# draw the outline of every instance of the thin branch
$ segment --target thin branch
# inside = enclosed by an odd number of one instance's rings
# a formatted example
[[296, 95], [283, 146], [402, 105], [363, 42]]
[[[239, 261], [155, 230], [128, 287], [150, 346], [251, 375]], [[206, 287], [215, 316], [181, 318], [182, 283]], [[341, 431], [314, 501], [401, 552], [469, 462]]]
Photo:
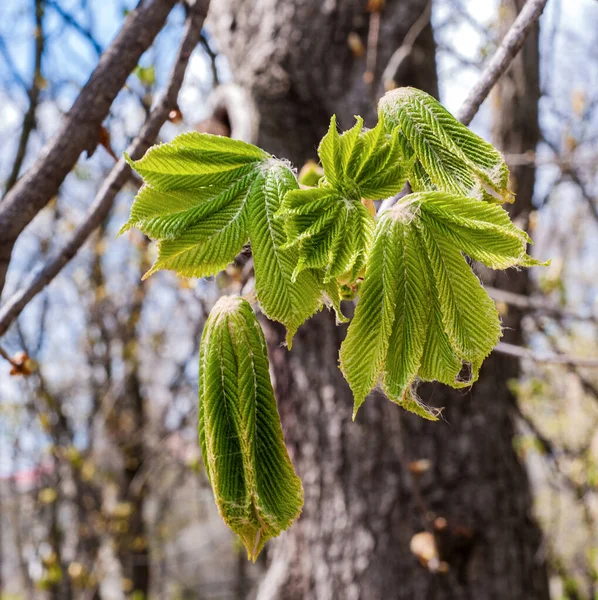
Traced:
[[[560, 168], [564, 174], [570, 174], [573, 164], [578, 167], [591, 168], [595, 166], [598, 161], [598, 155], [595, 153], [583, 153], [570, 154], [563, 156], [556, 155], [550, 156], [539, 156], [533, 151], [527, 151], [523, 153], [504, 154], [505, 161], [510, 167], [515, 166], [529, 165], [538, 167], [539, 166], [554, 165]], [[575, 181], [574, 176], [570, 178]]]
[[2, 346], [0, 346], [0, 357], [4, 359], [14, 368], [18, 368], [18, 366], [19, 366]]
[[[581, 177], [576, 167], [581, 163], [574, 157], [567, 156], [564, 163], [559, 165], [562, 171], [563, 177], [569, 177], [574, 184], [577, 185], [583, 198], [587, 204], [590, 211], [595, 221], [598, 223], [598, 207], [595, 199], [590, 192]], [[544, 137], [544, 141], [548, 145], [555, 155], [559, 155], [559, 149], [557, 145], [545, 136]], [[590, 164], [592, 167], [595, 162], [592, 162], [590, 157]]]
[[[130, 168], [122, 157], [112, 170], [97, 194], [84, 220], [65, 245], [34, 274], [21, 290], [15, 293], [0, 310], [0, 336], [4, 333], [31, 300], [52, 281], [61, 270], [75, 255], [90, 235], [101, 223], [108, 213], [117, 194], [124, 185], [130, 176]], [[127, 153], [134, 159], [140, 158], [154, 141], [172, 109], [176, 105], [178, 93], [182, 84], [187, 65], [191, 54], [198, 42], [202, 26], [208, 10], [209, 0], [202, 0], [195, 3], [190, 10], [180, 47], [164, 94], [151, 113], [139, 134], [127, 149]]]
[[450, 23], [453, 24], [458, 21], [463, 21], [474, 31], [490, 43], [494, 43], [496, 41], [490, 36], [490, 32], [488, 27], [474, 18], [468, 9], [461, 0], [452, 0], [451, 5], [451, 16], [446, 19], [445, 26]]
[[540, 313], [551, 317], [555, 317], [561, 319], [567, 319], [580, 320], [592, 322], [598, 322], [598, 316], [590, 314], [584, 315], [574, 311], [558, 307], [542, 298], [527, 296], [488, 286], [484, 286], [491, 298], [498, 302], [502, 302], [520, 309], [524, 311]]
[[587, 204], [590, 211], [597, 224], [598, 222], [598, 206], [594, 197], [591, 195], [576, 169], [572, 165], [569, 169], [565, 170], [564, 174], [569, 176], [572, 181], [577, 185], [580, 190], [582, 196]]
[[[594, 401], [598, 403], [598, 386], [578, 369], [576, 365], [568, 364], [566, 367], [568, 372], [576, 376], [585, 393], [591, 396]], [[559, 352], [557, 340], [553, 334], [549, 333], [544, 325], [539, 318], [535, 318], [534, 322], [539, 331], [545, 336], [553, 350]], [[564, 329], [563, 325], [559, 324], [562, 329]]]
[[386, 90], [393, 89], [396, 85], [395, 77], [403, 63], [411, 53], [414, 45], [418, 38], [430, 21], [432, 12], [432, 0], [429, 0], [421, 14], [409, 30], [405, 36], [400, 47], [393, 53], [386, 66], [383, 73], [382, 78], [383, 83]]
[[0, 294], [3, 288], [13, 246], [22, 231], [57, 192], [83, 151], [93, 152], [98, 142], [101, 124], [107, 115], [114, 100], [142, 55], [152, 43], [155, 37], [163, 27], [168, 15], [175, 4], [175, 0], [151, 0], [141, 3], [129, 15], [117, 37], [101, 57], [97, 66], [75, 101], [57, 135], [44, 147], [39, 158], [25, 174], [16, 183], [0, 204]]
[[548, 0], [528, 0], [524, 6], [495, 53], [489, 61], [476, 85], [471, 90], [456, 117], [464, 124], [468, 126], [484, 101], [500, 77], [507, 69], [524, 44], [525, 40], [542, 13]]
[[200, 38], [200, 43], [209, 58], [213, 81], [214, 87], [218, 87], [220, 83], [218, 71], [216, 61], [217, 57], [217, 53], [213, 51], [208, 40], [205, 35], [202, 34]]
[[369, 0], [368, 5], [368, 9], [370, 13], [366, 58], [366, 68], [363, 76], [363, 80], [366, 84], [371, 86], [372, 93], [375, 94], [375, 88], [374, 83], [377, 60], [379, 39], [382, 4], [379, 0]]
[[36, 125], [36, 113], [38, 105], [42, 81], [42, 57], [44, 52], [45, 42], [45, 37], [43, 27], [43, 21], [44, 5], [43, 0], [34, 0], [35, 22], [35, 45], [33, 74], [31, 86], [28, 92], [29, 100], [29, 106], [23, 119], [23, 123], [14, 163], [12, 169], [5, 186], [5, 195], [13, 187], [17, 180], [25, 158], [26, 150], [30, 136]]
[[17, 81], [20, 87], [22, 87], [25, 92], [28, 92], [29, 87], [20, 73], [18, 68], [15, 63], [7, 46], [3, 36], [0, 36], [0, 54], [3, 58], [6, 65], [10, 71], [13, 79]]
[[536, 363], [555, 364], [568, 365], [586, 368], [598, 368], [598, 358], [594, 357], [585, 358], [583, 357], [573, 357], [565, 354], [547, 353], [537, 353], [529, 349], [503, 342], [499, 342], [493, 351], [500, 353], [522, 359], [528, 359]]
[[437, 52], [445, 52], [448, 54], [459, 63], [459, 67], [471, 68], [480, 71], [483, 66], [483, 59], [475, 59], [469, 58], [459, 52], [453, 47], [441, 41], [436, 44]]
[[102, 47], [94, 37], [91, 31], [83, 26], [68, 12], [63, 9], [58, 3], [53, 0], [47, 0], [47, 5], [57, 12], [62, 19], [66, 23], [87, 39], [92, 46], [95, 52], [99, 57], [103, 51]]
[[[479, 108], [494, 86], [499, 78], [507, 69], [521, 48], [527, 36], [543, 11], [548, 0], [528, 0], [510, 29], [503, 39], [501, 44], [483, 71], [481, 77], [472, 89], [457, 114], [457, 118], [465, 125], [469, 125]], [[400, 198], [403, 194], [399, 194], [385, 200], [381, 204], [378, 210], [379, 213], [392, 207]], [[402, 51], [400, 47], [395, 53]], [[425, 16], [425, 11], [420, 20]], [[389, 70], [390, 64], [385, 71]]]

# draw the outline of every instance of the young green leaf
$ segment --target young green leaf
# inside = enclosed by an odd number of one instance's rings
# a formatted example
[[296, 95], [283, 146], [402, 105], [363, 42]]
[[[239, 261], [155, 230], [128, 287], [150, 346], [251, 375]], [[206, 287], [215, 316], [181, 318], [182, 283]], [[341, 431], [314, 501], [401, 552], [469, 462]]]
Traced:
[[381, 215], [376, 230], [376, 235], [366, 269], [365, 279], [355, 314], [340, 352], [340, 366], [355, 396], [353, 418], [369, 392], [380, 381], [389, 399], [434, 421], [437, 417], [419, 402], [411, 391], [422, 359], [426, 334], [430, 301], [430, 292], [424, 253], [413, 221], [414, 215], [402, 205]]
[[249, 558], [255, 561], [266, 542], [288, 528], [299, 515], [303, 504], [303, 490], [286, 450], [275, 398], [270, 380], [266, 345], [262, 330], [249, 303], [241, 298], [224, 296], [216, 303], [206, 323], [200, 349], [199, 410], [199, 438], [206, 470], [220, 514], [226, 523], [241, 539], [247, 550]]
[[402, 405], [411, 408], [417, 406], [422, 409], [420, 414], [428, 414], [412, 392], [412, 387], [421, 364], [429, 318], [430, 297], [431, 293], [429, 279], [426, 275], [425, 253], [415, 228], [408, 213], [398, 211], [389, 215], [394, 220], [395, 240], [399, 248], [399, 258], [396, 273], [398, 288], [395, 306], [395, 317], [387, 354], [386, 369], [383, 379], [383, 388], [388, 397]]
[[140, 160], [128, 162], [139, 173], [145, 182], [160, 191], [183, 190], [191, 190], [213, 185], [227, 184], [238, 180], [244, 175], [252, 171], [256, 165], [271, 157], [266, 152], [248, 143], [221, 136], [191, 132], [181, 134], [169, 143], [151, 147]]
[[435, 284], [444, 328], [456, 356], [471, 364], [472, 380], [475, 381], [483, 360], [487, 357], [501, 337], [501, 329], [498, 314], [494, 304], [458, 248], [436, 231], [421, 225], [419, 229], [426, 251], [429, 270]]
[[513, 196], [508, 188], [509, 172], [503, 157], [493, 146], [483, 140], [458, 121], [433, 97], [420, 90], [408, 87], [391, 90], [381, 99], [378, 106], [380, 121], [384, 122], [387, 132], [400, 130], [405, 137], [408, 146], [417, 159], [409, 177], [414, 191], [438, 190], [499, 203], [513, 201]]
[[[355, 127], [339, 136], [338, 150], [340, 157], [335, 167], [338, 171], [333, 179], [327, 174], [326, 161], [321, 157], [324, 168], [324, 175], [329, 184], [347, 197], [357, 197], [361, 199], [379, 200], [389, 197], [401, 191], [407, 179], [410, 163], [404, 156], [404, 151], [398, 131], [389, 135], [384, 132], [384, 124], [380, 122], [372, 129], [363, 131], [363, 119], [357, 116]], [[336, 131], [336, 123], [333, 116], [330, 130], [320, 146], [320, 153], [328, 137], [338, 135]]]
[[[143, 277], [146, 278], [158, 271], [164, 269], [174, 270], [180, 275], [188, 277], [202, 277], [214, 275], [231, 263], [239, 253], [248, 239], [248, 226], [247, 203], [253, 178], [257, 175], [257, 171], [235, 182], [213, 201], [205, 200], [205, 194], [218, 192], [210, 189], [198, 191], [178, 191], [188, 198], [195, 198], [197, 205], [186, 212], [175, 215], [174, 224], [172, 217], [165, 212], [151, 222], [152, 237], [159, 241], [157, 258], [153, 266]], [[145, 186], [137, 197], [143, 200], [151, 194], [160, 197], [166, 207], [172, 192], [154, 192], [153, 188]], [[157, 223], [165, 220], [176, 233], [165, 236], [160, 236]], [[150, 226], [137, 225], [142, 232], [150, 231]], [[229, 200], [224, 202], [223, 196]]]
[[293, 274], [295, 279], [306, 269], [323, 269], [325, 282], [349, 274], [348, 279], [354, 282], [363, 267], [374, 226], [373, 218], [361, 201], [348, 201], [330, 186], [310, 189], [289, 191], [286, 195], [277, 217], [284, 218], [288, 241], [285, 247], [292, 250], [298, 254], [298, 262]]
[[503, 269], [519, 266], [543, 266], [547, 264], [535, 260], [527, 255], [527, 245], [532, 243], [527, 233], [514, 225], [506, 211], [500, 206], [457, 195], [440, 192], [411, 193], [408, 200], [415, 206], [419, 206], [421, 219], [429, 228], [437, 230], [457, 247], [470, 257], [493, 269]]
[[[435, 413], [421, 403], [413, 391], [417, 379], [428, 381], [438, 380], [453, 387], [462, 387], [476, 380], [483, 360], [489, 354], [500, 338], [501, 328], [496, 308], [465, 259], [462, 252], [482, 261], [492, 269], [541, 264], [526, 255], [528, 236], [512, 224], [507, 212], [498, 205], [442, 192], [419, 192], [405, 197], [391, 209], [380, 216], [367, 266], [358, 304], [340, 353], [341, 368], [355, 395], [355, 413], [372, 388], [379, 384], [390, 399], [427, 418], [436, 418]], [[460, 376], [465, 366], [470, 371], [467, 379]]]
[[[308, 269], [293, 277], [297, 262], [296, 251], [283, 247], [286, 241], [283, 222], [274, 218], [286, 193], [299, 189], [295, 177], [287, 164], [272, 158], [260, 149], [245, 143], [218, 136], [193, 133], [179, 136], [169, 144], [154, 147], [140, 160], [130, 164], [143, 176], [145, 183], [134, 201], [130, 218], [121, 231], [135, 227], [159, 242], [157, 260], [145, 277], [161, 269], [171, 269], [184, 276], [199, 277], [214, 275], [231, 263], [247, 242], [251, 241], [256, 277], [256, 292], [263, 311], [268, 317], [284, 324], [288, 328], [287, 342], [289, 346], [296, 330], [306, 319], [320, 309], [324, 301], [332, 292], [322, 280], [322, 275]], [[338, 306], [339, 293], [329, 301]]]
[[324, 171], [324, 175], [328, 184], [334, 187], [341, 188], [343, 181], [343, 168], [340, 136], [337, 127], [336, 116], [332, 115], [328, 132], [322, 139], [318, 148], [318, 154]]
[[263, 312], [271, 319], [281, 322], [287, 327], [287, 345], [291, 346], [292, 338], [299, 326], [322, 307], [322, 294], [320, 281], [311, 270], [303, 270], [293, 280], [293, 274], [297, 261], [296, 253], [290, 248], [283, 247], [286, 242], [283, 222], [273, 217], [279, 209], [282, 199], [287, 192], [298, 189], [298, 184], [293, 174], [287, 166], [281, 163], [274, 163], [268, 168], [262, 169], [253, 182], [248, 201], [249, 231], [254, 259], [256, 294]]
[[224, 137], [195, 133], [186, 133], [175, 138], [172, 142], [152, 147], [143, 158], [130, 164], [144, 179], [145, 184], [135, 199], [129, 221], [121, 228], [121, 233], [135, 226], [150, 237], [159, 241], [158, 259], [145, 277], [161, 269], [171, 269], [184, 276], [201, 277], [215, 274], [232, 262], [248, 239], [247, 202], [253, 182], [265, 164], [271, 160], [267, 153], [249, 144]]
[[398, 283], [397, 272], [400, 248], [394, 241], [394, 221], [384, 214], [378, 224], [358, 304], [346, 338], [342, 345], [340, 353], [340, 366], [354, 394], [354, 416], [368, 394], [377, 383], [382, 373], [387, 356], [389, 341], [395, 318], [395, 304], [398, 292]]
[[381, 123], [371, 130], [363, 131], [363, 120], [357, 116], [355, 126], [341, 135], [337, 132], [336, 117], [332, 117], [328, 132], [321, 142], [318, 150], [324, 173], [324, 177], [317, 188], [293, 191], [287, 194], [279, 214], [287, 219], [288, 247], [296, 247], [299, 257], [294, 276], [309, 268], [324, 269], [326, 281], [338, 278], [352, 283], [359, 277], [365, 262], [374, 226], [373, 218], [366, 207], [364, 201], [386, 198], [401, 191], [405, 183], [409, 169], [409, 163], [403, 160], [403, 151], [398, 133], [391, 135], [386, 134]]

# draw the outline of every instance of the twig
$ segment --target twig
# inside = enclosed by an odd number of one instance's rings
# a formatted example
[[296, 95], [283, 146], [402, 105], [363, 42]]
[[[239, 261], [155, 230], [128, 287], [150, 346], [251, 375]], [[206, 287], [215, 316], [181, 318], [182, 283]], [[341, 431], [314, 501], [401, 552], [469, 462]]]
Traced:
[[368, 36], [367, 42], [366, 67], [363, 77], [364, 82], [371, 87], [372, 93], [376, 94], [374, 84], [378, 50], [379, 35], [380, 29], [381, 12], [383, 5], [383, 1], [379, 0], [368, 0], [368, 9], [370, 13]]
[[598, 317], [592, 314], [584, 315], [574, 311], [557, 307], [542, 298], [531, 297], [488, 286], [484, 286], [491, 298], [498, 302], [502, 302], [525, 311], [540, 313], [549, 316], [565, 319], [581, 320], [593, 322], [598, 322]]
[[[61, 270], [75, 255], [90, 235], [101, 223], [108, 213], [117, 194], [130, 177], [130, 168], [122, 157], [112, 170], [97, 194], [84, 219], [67, 243], [34, 274], [21, 290], [15, 293], [0, 310], [0, 336], [4, 333], [31, 300], [52, 281]], [[182, 84], [187, 65], [191, 54], [198, 42], [203, 22], [208, 10], [209, 0], [200, 0], [190, 10], [180, 47], [164, 94], [151, 113], [139, 134], [127, 149], [127, 153], [134, 159], [141, 157], [157, 136], [162, 125], [166, 120], [170, 111], [176, 104], [178, 93]]]
[[32, 132], [36, 126], [36, 113], [41, 89], [42, 75], [41, 65], [45, 44], [45, 37], [43, 29], [43, 19], [44, 7], [43, 0], [34, 0], [35, 18], [35, 55], [32, 81], [30, 89], [28, 90], [29, 102], [29, 106], [23, 120], [23, 124], [15, 158], [12, 169], [5, 186], [5, 195], [12, 188], [17, 180], [25, 158], [26, 150], [29, 139]]
[[532, 350], [515, 345], [503, 342], [499, 342], [494, 351], [507, 355], [522, 359], [528, 359], [536, 363], [573, 365], [584, 368], [598, 368], [598, 358], [594, 357], [585, 358], [583, 357], [573, 357], [565, 354], [545, 353], [536, 353]]
[[[589, 191], [586, 185], [582, 179], [577, 169], [580, 163], [577, 157], [573, 157], [567, 156], [565, 163], [559, 165], [564, 177], [569, 177], [574, 184], [577, 185], [583, 198], [587, 204], [590, 211], [595, 221], [598, 223], [598, 207], [596, 203], [596, 200]], [[558, 155], [559, 149], [557, 145], [545, 136], [544, 137], [544, 142], [548, 145], [555, 155]], [[596, 164], [591, 162], [590, 165]]]
[[489, 40], [490, 33], [488, 27], [481, 23], [473, 17], [468, 9], [461, 0], [452, 0], [451, 17], [447, 18], [446, 23], [454, 23], [458, 20], [463, 21], [484, 39], [488, 39], [488, 42], [493, 43], [496, 42], [491, 36]]
[[591, 195], [576, 169], [572, 165], [569, 169], [565, 170], [564, 174], [568, 175], [573, 182], [577, 185], [581, 192], [582, 196], [586, 202], [591, 213], [595, 221], [598, 223], [598, 207], [595, 198]]
[[453, 47], [448, 44], [441, 42], [437, 42], [436, 48], [438, 52], [445, 52], [449, 54], [454, 59], [459, 63], [460, 67], [472, 68], [480, 71], [483, 66], [483, 60], [479, 59], [472, 59], [467, 57], [460, 53]]
[[[575, 365], [569, 364], [565, 366], [570, 373], [576, 376], [585, 393], [591, 396], [594, 401], [598, 402], [598, 386], [584, 375]], [[549, 332], [539, 318], [535, 318], [534, 322], [539, 332], [541, 332], [548, 341], [553, 351], [560, 353], [555, 335]], [[560, 329], [565, 329], [563, 325], [559, 323]]]
[[469, 125], [473, 118], [501, 75], [505, 72], [523, 45], [525, 40], [542, 13], [548, 0], [528, 0], [485, 68], [479, 80], [470, 92], [458, 113], [457, 117], [464, 125]]
[[107, 115], [114, 100], [140, 59], [161, 29], [174, 5], [176, 0], [151, 0], [141, 3], [128, 17], [118, 35], [102, 56], [97, 66], [75, 101], [57, 135], [44, 147], [39, 158], [32, 166], [16, 183], [0, 204], [0, 294], [4, 286], [6, 273], [14, 244], [22, 231], [57, 192], [63, 181], [70, 172], [83, 151], [92, 152], [97, 144], [101, 124]]
[[401, 45], [392, 55], [383, 73], [382, 79], [386, 91], [396, 87], [395, 77], [402, 64], [412, 52], [414, 44], [430, 21], [433, 1], [429, 0], [421, 14], [406, 34]]
[[58, 3], [53, 0], [47, 0], [47, 4], [54, 10], [55, 10], [62, 19], [66, 23], [87, 39], [92, 46], [95, 52], [99, 56], [102, 54], [103, 48], [94, 37], [91, 31], [83, 26], [68, 12], [61, 7]]
[[210, 60], [210, 65], [212, 74], [213, 82], [213, 86], [216, 87], [220, 84], [218, 71], [216, 63], [217, 53], [213, 51], [207, 38], [202, 34], [200, 37], [200, 43]]
[[[465, 125], [469, 124], [477, 112], [481, 104], [488, 95], [500, 76], [505, 72], [521, 48], [532, 27], [539, 17], [548, 0], [528, 0], [503, 40], [501, 44], [483, 71], [481, 77], [471, 91], [457, 114], [457, 118]], [[389, 209], [400, 199], [401, 195], [396, 195], [383, 201], [380, 206], [378, 212]], [[396, 52], [402, 51], [400, 47]], [[389, 69], [390, 63], [385, 72]]]
[[4, 359], [14, 368], [18, 368], [19, 365], [13, 359], [6, 351], [1, 345], [0, 348], [0, 357]]
[[6, 65], [10, 71], [12, 77], [26, 93], [28, 93], [29, 87], [27, 83], [24, 79], [20, 73], [18, 68], [14, 61], [3, 37], [0, 35], [0, 54], [3, 58]]

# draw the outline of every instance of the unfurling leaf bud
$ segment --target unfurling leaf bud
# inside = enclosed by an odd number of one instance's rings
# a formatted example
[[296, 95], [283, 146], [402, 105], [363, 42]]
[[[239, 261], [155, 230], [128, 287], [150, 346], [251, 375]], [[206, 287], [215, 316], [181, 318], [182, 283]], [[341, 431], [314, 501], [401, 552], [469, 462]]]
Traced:
[[303, 503], [303, 489], [287, 453], [270, 377], [266, 346], [263, 332], [249, 303], [240, 297], [224, 296], [216, 303], [207, 321], [202, 338], [200, 355], [199, 404], [199, 438], [206, 470], [211, 483], [219, 512], [226, 523], [241, 539], [247, 550], [249, 558], [255, 561], [265, 542], [281, 533], [299, 516]]

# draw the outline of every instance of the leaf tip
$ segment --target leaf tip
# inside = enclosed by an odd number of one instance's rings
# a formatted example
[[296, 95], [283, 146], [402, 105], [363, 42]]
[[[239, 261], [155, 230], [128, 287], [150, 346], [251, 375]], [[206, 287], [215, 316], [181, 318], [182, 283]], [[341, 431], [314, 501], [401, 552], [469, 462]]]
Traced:
[[131, 158], [127, 152], [123, 152], [123, 157], [126, 162], [132, 169], [136, 170], [135, 167], [135, 161], [132, 159]]
[[364, 402], [365, 400], [365, 396], [359, 397], [355, 396], [354, 399], [354, 403], [352, 415], [352, 421], [354, 422], [356, 418], [359, 409]]
[[144, 281], [157, 272], [162, 268], [158, 263], [154, 263], [150, 269], [142, 276], [141, 280]]
[[116, 235], [117, 238], [121, 236], [132, 229], [133, 225], [129, 219], [121, 228], [120, 228]]
[[292, 344], [294, 335], [296, 332], [296, 328], [287, 327], [287, 330], [285, 338], [285, 344], [288, 350], [292, 350]]
[[254, 565], [256, 561], [264, 544], [260, 544], [262, 532], [261, 528], [257, 529], [255, 539], [251, 551], [248, 546], [248, 556], [251, 560]]
[[525, 267], [548, 267], [551, 263], [551, 258], [546, 261], [541, 261], [532, 257], [527, 254], [526, 253], [518, 263], [518, 266]]

